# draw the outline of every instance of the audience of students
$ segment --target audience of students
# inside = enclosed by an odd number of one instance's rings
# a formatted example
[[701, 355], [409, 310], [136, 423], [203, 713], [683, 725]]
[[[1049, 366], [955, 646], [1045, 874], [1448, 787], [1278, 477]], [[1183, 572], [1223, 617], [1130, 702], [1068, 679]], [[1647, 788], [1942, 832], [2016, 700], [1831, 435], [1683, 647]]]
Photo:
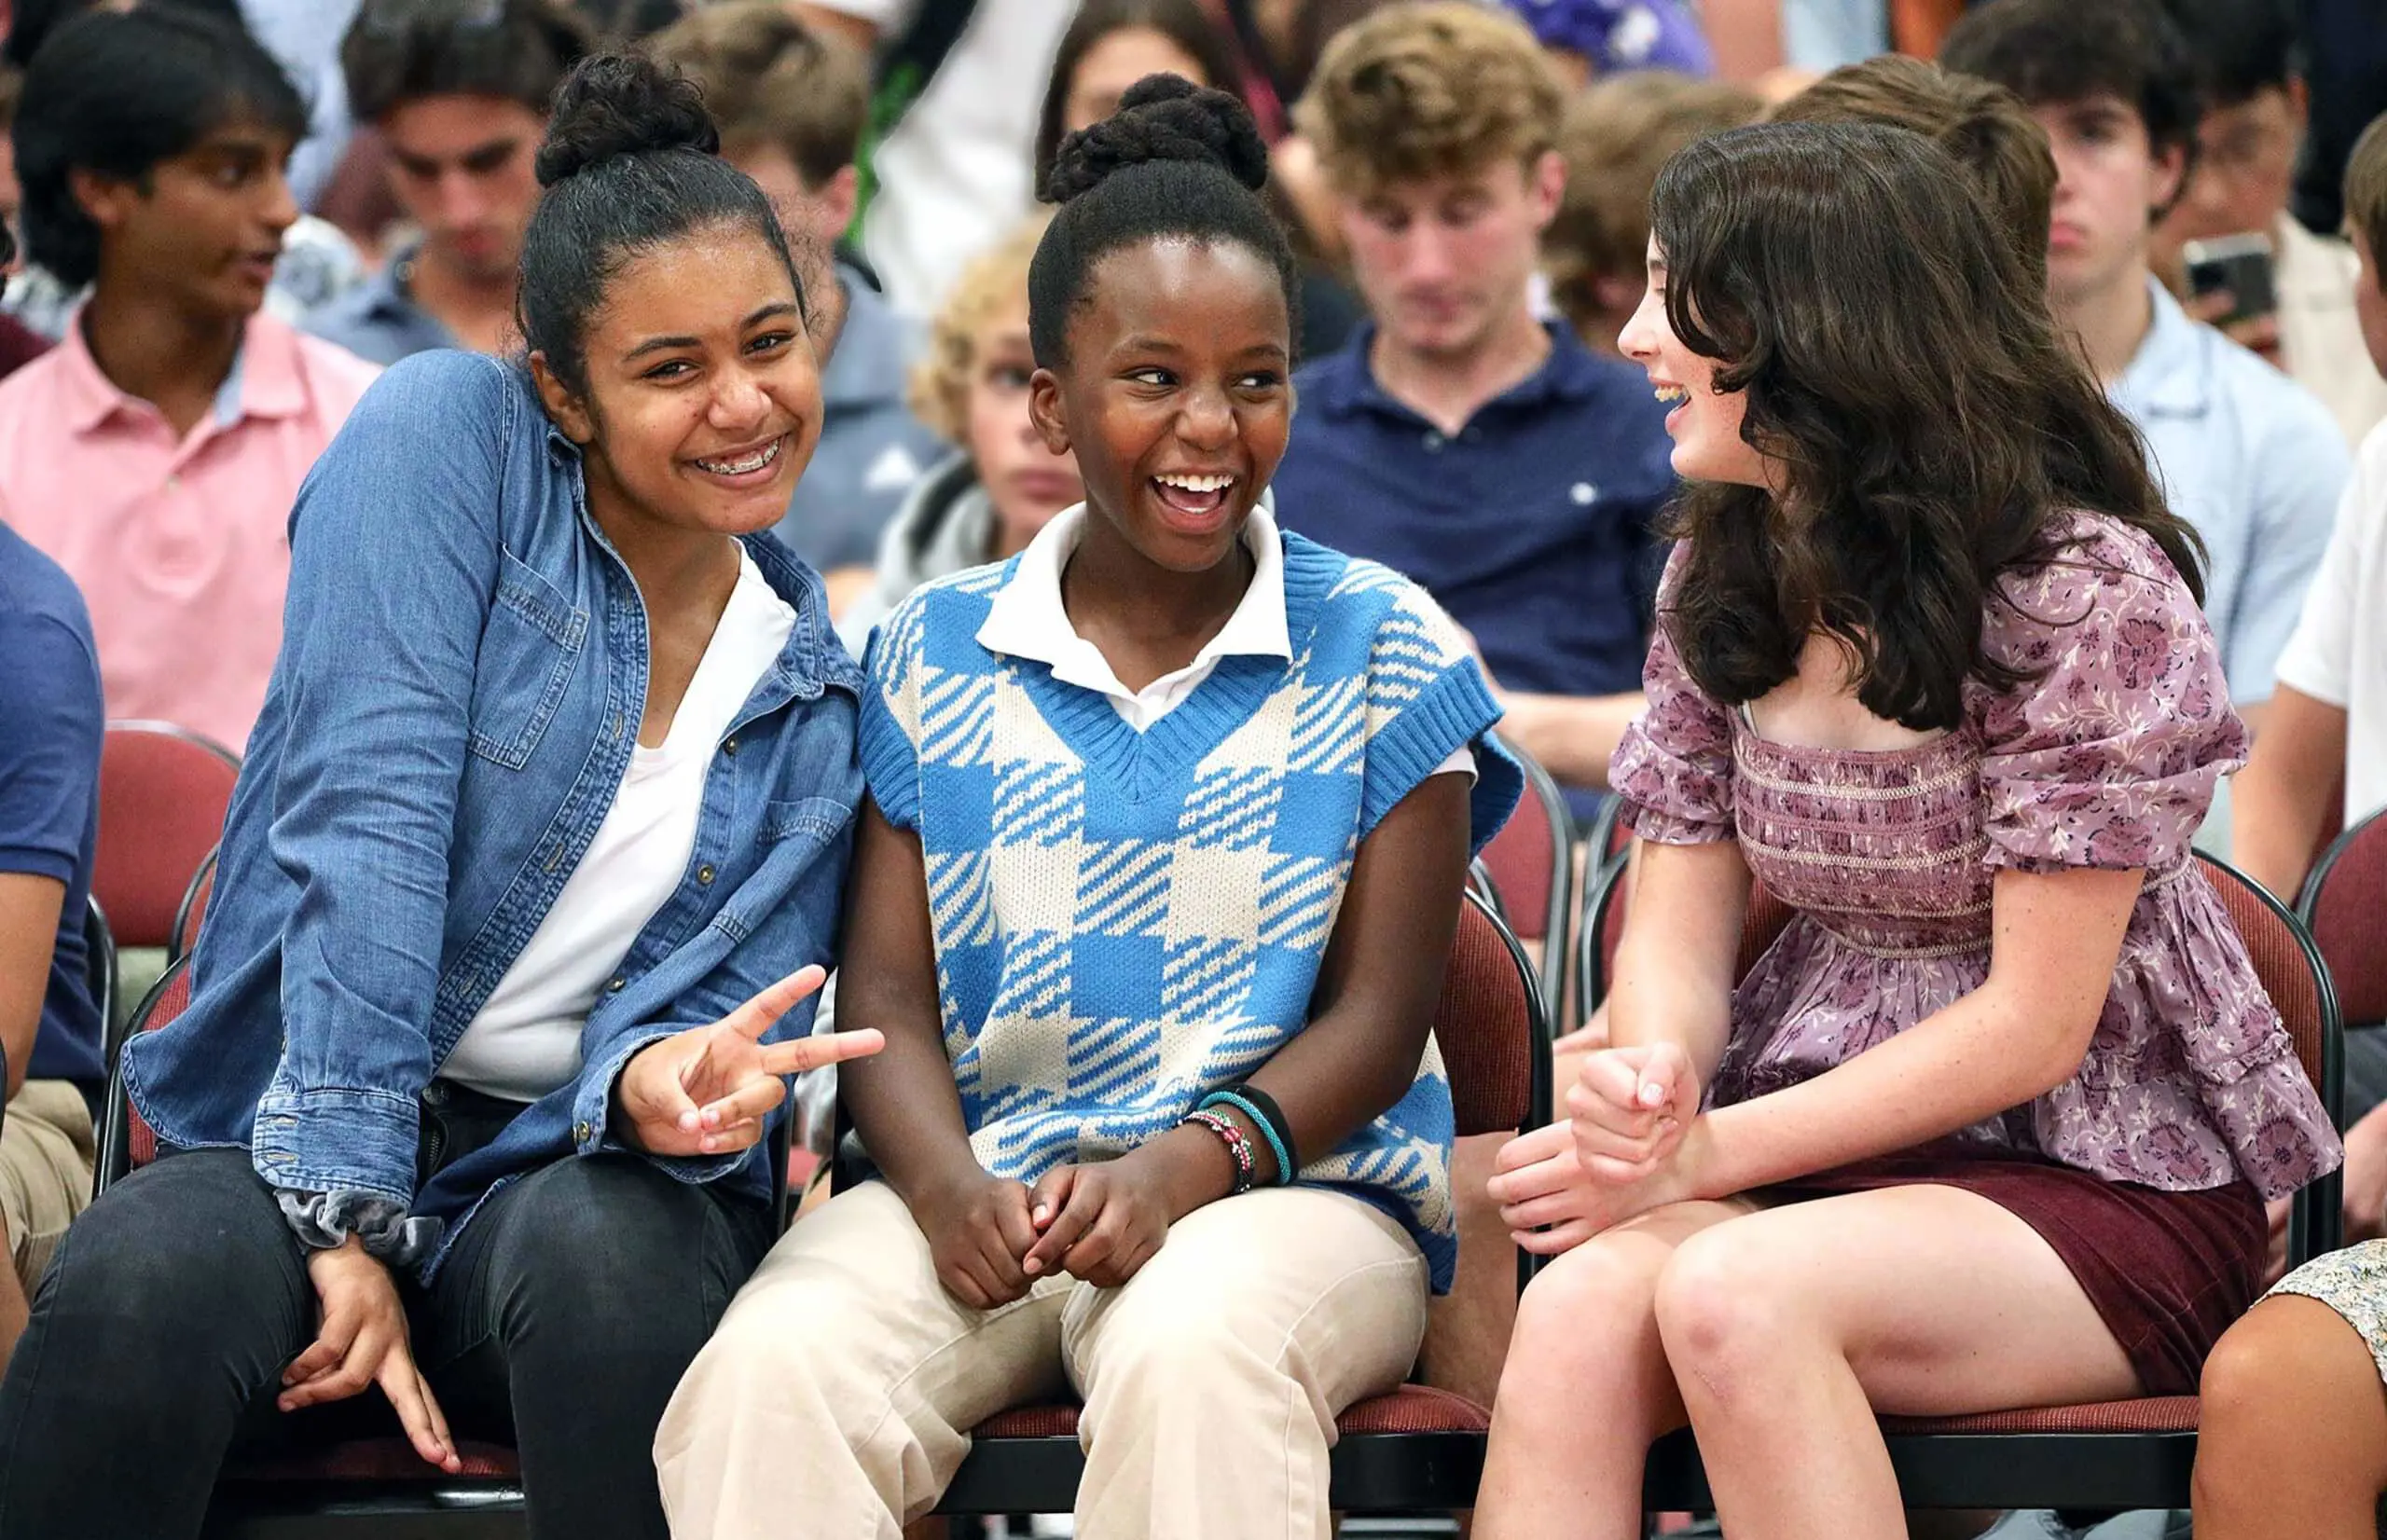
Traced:
[[865, 582], [883, 532], [942, 449], [934, 433], [912, 414], [906, 399], [906, 374], [921, 349], [920, 327], [897, 314], [854, 265], [833, 255], [857, 208], [859, 155], [870, 99], [866, 62], [857, 50], [796, 21], [777, 0], [731, 0], [698, 10], [652, 37], [647, 51], [683, 71], [698, 85], [722, 132], [725, 158], [762, 186], [815, 280], [814, 342], [823, 357], [823, 414], [818, 448], [776, 531], [796, 554], [827, 577], [834, 611]]
[[1589, 349], [1617, 355], [1617, 336], [1638, 304], [1645, 283], [1649, 195], [1664, 162], [1692, 139], [1753, 121], [1763, 108], [1759, 98], [1736, 85], [1701, 80], [1665, 70], [1643, 70], [1597, 82], [1566, 103], [1556, 142], [1566, 177], [1557, 210], [1541, 239], [1542, 268], [1549, 281], [1551, 301]]
[[171, 720], [238, 749], [256, 719], [281, 635], [292, 497], [372, 377], [372, 366], [259, 312], [283, 236], [297, 213], [282, 168], [306, 120], [303, 104], [277, 63], [241, 28], [200, 11], [167, 4], [81, 15], [57, 29], [29, 69], [15, 131], [30, 257], [89, 296], [61, 345], [0, 383], [0, 520], [57, 560], [78, 584], [90, 607], [111, 717]]
[[1027, 224], [967, 268], [934, 322], [928, 354], [914, 370], [910, 397], [917, 415], [955, 448], [925, 476], [885, 532], [870, 587], [855, 596], [839, 615], [839, 631], [859, 658], [872, 630], [915, 590], [926, 584], [1018, 555], [1055, 516], [1084, 497], [1073, 453], [1048, 446], [1029, 412], [1030, 382], [1036, 368], [1029, 328], [1028, 277], [1044, 226], [1040, 218]]
[[2310, 232], [2289, 211], [2294, 176], [2306, 139], [2310, 103], [2289, 0], [2164, 0], [2198, 69], [2201, 108], [2193, 154], [2180, 197], [2156, 228], [2155, 269], [2186, 294], [2181, 247], [2187, 241], [2248, 234], [2269, 238], [2274, 309], [2234, 324], [2226, 321], [2241, 300], [2225, 289], [2187, 298], [2187, 307], [2284, 369], [2323, 401], [2353, 444], [2387, 415], [2387, 384], [2364, 348], [2353, 313], [2356, 259], [2336, 231]]
[[[370, 392], [297, 501], [288, 634], [234, 799], [185, 1013], [123, 1049], [123, 1079], [164, 1153], [103, 1195], [67, 1234], [0, 1393], [0, 1523], [13, 1533], [196, 1536], [226, 1456], [401, 1427], [425, 1462], [456, 1471], [458, 1437], [505, 1437], [519, 1447], [532, 1536], [665, 1534], [649, 1458], [656, 1420], [681, 1373], [771, 1239], [769, 1139], [785, 1074], [874, 1050], [869, 1031], [800, 1038], [834, 944], [857, 802], [860, 672], [834, 639], [819, 579], [767, 537], [819, 431], [819, 387], [797, 270], [767, 199], [723, 159], [695, 89], [640, 58], [598, 56], [566, 80], [536, 165], [545, 190], [524, 240], [521, 303], [528, 364], [441, 351], [403, 362]], [[64, 31], [34, 67], [69, 55]]]
[[540, 195], [532, 166], [556, 87], [590, 45], [582, 22], [556, 0], [364, 0], [341, 45], [340, 61], [349, 102], [379, 136], [391, 195], [417, 233], [390, 251], [372, 280], [309, 315], [307, 330], [381, 365], [430, 348], [462, 348], [493, 354], [516, 344], [516, 283], [523, 236]]
[[2188, 51], [2157, 0], [1992, 0], [1968, 11], [1949, 34], [1939, 60], [1949, 69], [1995, 81], [2020, 96], [2047, 131], [2059, 171], [2047, 265], [2050, 305], [2118, 405], [2139, 429], [2168, 504], [2198, 532], [2206, 551], [2204, 608], [2221, 647], [2232, 703], [2258, 733], [2275, 667], [2320, 561], [2351, 462], [2342, 433], [2317, 399], [2251, 352], [2189, 318], [2151, 271], [2153, 226], [2177, 199], [2195, 144], [2200, 103]]
[[1674, 487], [1659, 406], [1635, 369], [1590, 351], [1566, 324], [1536, 316], [1529, 287], [1566, 174], [1556, 146], [1564, 97], [1557, 78], [1521, 22], [1464, 0], [1414, 0], [1383, 7], [1332, 39], [1295, 115], [1341, 202], [1341, 228], [1372, 317], [1342, 351], [1305, 365], [1298, 381], [1303, 406], [1276, 486], [1288, 527], [1415, 579], [1470, 633], [1504, 705], [1503, 734], [1569, 786], [1579, 813], [1592, 811], [1614, 745], [1639, 707], [1638, 684], [1659, 557], [1651, 520]]

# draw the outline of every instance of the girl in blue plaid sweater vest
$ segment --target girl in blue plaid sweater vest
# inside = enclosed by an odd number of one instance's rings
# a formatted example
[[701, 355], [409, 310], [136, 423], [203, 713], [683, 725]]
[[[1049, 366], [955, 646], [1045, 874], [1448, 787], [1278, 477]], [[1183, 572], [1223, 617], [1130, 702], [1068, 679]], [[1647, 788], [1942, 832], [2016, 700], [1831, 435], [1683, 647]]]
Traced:
[[1086, 1458], [1076, 1532], [1086, 1540], [1328, 1534], [1328, 1451], [1337, 1412], [1405, 1379], [1455, 1254], [1448, 1171], [1453, 1107], [1428, 1030], [1470, 855], [1514, 804], [1518, 770], [1484, 735], [1498, 712], [1456, 627], [1405, 579], [1276, 529], [1262, 492], [1286, 446], [1296, 286], [1290, 252], [1257, 198], [1265, 152], [1235, 99], [1158, 76], [1131, 90], [1120, 115], [1066, 144], [1048, 190], [1064, 202], [1030, 270], [1034, 419], [1053, 448], [1074, 450], [1088, 494], [1017, 557], [918, 592], [875, 638], [862, 735], [869, 797], [849, 900], [838, 1025], [883, 1029], [885, 1052], [842, 1082], [845, 1105], [879, 1173], [796, 1224], [743, 1292], [673, 1400], [656, 1451], [675, 1534], [883, 1536], [933, 1506], [983, 1419], [1017, 1404], [1080, 1398]]

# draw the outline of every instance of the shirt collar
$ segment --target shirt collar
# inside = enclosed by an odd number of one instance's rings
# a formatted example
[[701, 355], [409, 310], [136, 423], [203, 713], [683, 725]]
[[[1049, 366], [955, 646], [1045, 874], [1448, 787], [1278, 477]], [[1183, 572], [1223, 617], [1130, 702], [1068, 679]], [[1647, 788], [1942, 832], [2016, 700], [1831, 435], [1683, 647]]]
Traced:
[[2155, 414], [2201, 417], [2210, 406], [2211, 382], [2204, 328], [2191, 319], [2160, 282], [2150, 276], [2146, 281], [2151, 303], [2150, 327], [2125, 370], [2113, 385], [2110, 394], [2126, 411], [2135, 415]]
[[[211, 416], [216, 432], [230, 429], [245, 417], [275, 419], [296, 416], [306, 408], [307, 397], [297, 333], [261, 313], [251, 317], [230, 367], [216, 392]], [[59, 384], [72, 432], [90, 433], [120, 411], [155, 412], [155, 406], [126, 392], [103, 373], [90, 351], [83, 329], [84, 309], [77, 309], [60, 345]]]
[[[995, 596], [974, 639], [990, 652], [1047, 664], [1061, 681], [1109, 693], [1116, 688], [1116, 676], [1097, 649], [1076, 634], [1063, 605], [1060, 587], [1063, 571], [1081, 541], [1086, 510], [1081, 502], [1053, 518], [1020, 555], [1011, 577]], [[1237, 654], [1291, 660], [1281, 543], [1269, 496], [1264, 493], [1245, 522], [1241, 539], [1256, 563], [1243, 598], [1219, 633], [1200, 649], [1189, 668]]]
[[[1365, 408], [1408, 419], [1418, 419], [1418, 414], [1386, 390], [1374, 377], [1369, 354], [1377, 330], [1373, 321], [1361, 321], [1345, 348], [1322, 360], [1306, 384], [1304, 402], [1339, 417]], [[1552, 320], [1541, 323], [1552, 342], [1551, 351], [1533, 373], [1477, 409], [1534, 407], [1554, 403], [1580, 403], [1596, 395], [1604, 382], [1600, 361], [1562, 321]]]

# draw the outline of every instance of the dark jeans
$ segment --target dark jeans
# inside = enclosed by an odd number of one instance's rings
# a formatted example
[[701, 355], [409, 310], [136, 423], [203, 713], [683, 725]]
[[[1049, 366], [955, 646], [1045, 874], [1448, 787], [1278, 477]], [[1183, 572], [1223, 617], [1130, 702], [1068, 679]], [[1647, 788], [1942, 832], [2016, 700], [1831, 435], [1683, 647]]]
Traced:
[[[378, 1386], [349, 1401], [283, 1415], [274, 1406], [280, 1373], [314, 1338], [318, 1306], [300, 1249], [244, 1150], [209, 1149], [168, 1156], [116, 1185], [67, 1231], [36, 1294], [31, 1323], [0, 1385], [0, 1536], [195, 1536], [228, 1454], [281, 1451], [399, 1431]], [[669, 1396], [770, 1241], [766, 1205], [683, 1184], [634, 1157], [602, 1156], [565, 1160], [509, 1185], [483, 1205], [428, 1290], [405, 1282], [415, 1355], [456, 1437], [517, 1444], [534, 1538], [666, 1535], [650, 1447]]]

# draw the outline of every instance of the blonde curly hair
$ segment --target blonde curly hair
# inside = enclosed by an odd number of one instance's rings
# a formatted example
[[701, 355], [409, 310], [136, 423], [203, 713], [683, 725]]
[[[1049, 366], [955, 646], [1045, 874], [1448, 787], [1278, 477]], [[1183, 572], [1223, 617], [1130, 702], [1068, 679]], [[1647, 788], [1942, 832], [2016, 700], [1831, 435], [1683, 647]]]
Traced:
[[1566, 93], [1556, 71], [1525, 25], [1511, 14], [1462, 0], [1419, 0], [1385, 7], [1334, 35], [1294, 112], [1295, 126], [1314, 145], [1328, 180], [1345, 196], [1368, 197], [1391, 183], [1472, 172], [1504, 158], [1528, 165], [1556, 143]]
[[966, 446], [971, 383], [977, 367], [977, 337], [988, 321], [1009, 305], [1026, 306], [1029, 265], [1051, 214], [1033, 215], [966, 267], [931, 323], [928, 346], [908, 378], [906, 400], [916, 419], [955, 446]]

